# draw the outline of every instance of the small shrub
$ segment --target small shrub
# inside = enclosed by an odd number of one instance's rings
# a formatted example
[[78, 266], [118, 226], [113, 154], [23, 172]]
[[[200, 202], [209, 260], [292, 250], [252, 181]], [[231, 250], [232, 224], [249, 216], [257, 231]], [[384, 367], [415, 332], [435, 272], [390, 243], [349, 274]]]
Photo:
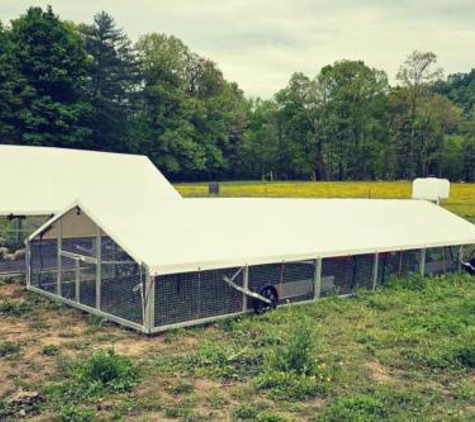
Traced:
[[116, 391], [125, 391], [130, 389], [138, 383], [138, 374], [132, 362], [126, 357], [118, 355], [111, 349], [106, 351], [100, 351], [96, 353], [77, 369], [75, 376], [78, 382], [82, 384], [95, 384], [108, 389]]
[[59, 398], [66, 396], [68, 400], [72, 403], [88, 398], [96, 397], [106, 393], [113, 393], [131, 390], [139, 381], [139, 375], [137, 370], [131, 360], [126, 357], [118, 355], [111, 350], [106, 351], [102, 350], [93, 355], [83, 363], [70, 363], [66, 361], [60, 362], [60, 372], [66, 377], [66, 381], [49, 386], [48, 390], [50, 394]]
[[3, 357], [10, 357], [8, 358], [14, 357], [20, 354], [21, 350], [21, 346], [18, 344], [13, 342], [7, 341], [3, 342], [0, 342], [0, 358]]
[[44, 347], [43, 346], [42, 353], [43, 355], [48, 356], [56, 356], [60, 354], [61, 353], [61, 349], [58, 346], [54, 345], [48, 345]]
[[276, 349], [276, 353], [271, 357], [271, 366], [278, 371], [291, 372], [304, 375], [311, 375], [315, 373], [316, 369], [316, 362], [315, 358], [316, 352], [315, 333], [310, 322], [302, 322], [297, 325], [295, 330], [288, 339], [286, 345]]

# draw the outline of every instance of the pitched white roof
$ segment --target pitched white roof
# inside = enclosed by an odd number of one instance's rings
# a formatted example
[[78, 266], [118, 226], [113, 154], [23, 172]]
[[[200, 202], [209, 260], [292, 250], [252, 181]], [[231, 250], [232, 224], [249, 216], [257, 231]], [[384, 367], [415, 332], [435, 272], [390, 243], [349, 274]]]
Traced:
[[150, 196], [161, 199], [181, 199], [180, 195], [157, 169], [147, 157], [143, 156], [53, 148], [0, 145], [0, 166], [2, 177], [0, 185], [0, 215], [16, 214], [25, 215], [44, 215], [60, 211], [77, 198], [85, 200], [101, 200], [106, 203], [110, 197], [121, 198], [129, 202], [136, 195]]
[[166, 201], [144, 196], [138, 203], [125, 200], [107, 201], [80, 201], [79, 205], [85, 213], [137, 261], [148, 266], [152, 275], [277, 262], [326, 257], [454, 245], [475, 244], [475, 225], [429, 202], [416, 200], [320, 199], [185, 199], [179, 201]]

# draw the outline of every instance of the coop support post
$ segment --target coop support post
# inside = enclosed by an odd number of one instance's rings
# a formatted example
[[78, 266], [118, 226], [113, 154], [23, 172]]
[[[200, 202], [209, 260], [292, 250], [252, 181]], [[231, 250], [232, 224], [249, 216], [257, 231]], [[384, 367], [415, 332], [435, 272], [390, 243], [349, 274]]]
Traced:
[[145, 301], [144, 312], [144, 325], [146, 333], [152, 333], [154, 328], [155, 322], [155, 287], [156, 277], [150, 275], [150, 272], [147, 266], [143, 265], [145, 281], [145, 292], [144, 297]]
[[377, 252], [374, 256], [373, 270], [372, 279], [372, 289], [374, 292], [375, 288], [376, 290], [378, 277], [379, 259], [379, 255]]
[[[248, 290], [249, 286], [249, 269], [248, 265], [246, 265], [243, 270], [243, 288], [247, 290]], [[242, 309], [244, 313], [247, 309], [248, 305], [248, 298], [246, 294], [243, 294], [243, 307]]]
[[461, 271], [462, 269], [461, 261], [462, 262], [464, 258], [464, 246], [460, 246], [458, 252], [457, 267], [457, 271]]
[[95, 305], [96, 309], [101, 309], [101, 292], [102, 270], [102, 244], [101, 240], [102, 238], [101, 234], [101, 230], [98, 226], [96, 229], [96, 303]]
[[421, 251], [420, 264], [420, 275], [424, 276], [425, 274], [426, 255], [426, 249], [422, 249]]
[[318, 299], [320, 297], [321, 293], [321, 285], [322, 265], [322, 260], [323, 259], [319, 258], [315, 260], [314, 285], [314, 299]]
[[63, 236], [62, 231], [62, 220], [61, 217], [58, 221], [58, 225], [57, 246], [57, 270], [58, 268], [57, 275], [57, 294], [58, 296], [62, 296], [62, 254], [61, 256], [62, 250], [62, 240]]

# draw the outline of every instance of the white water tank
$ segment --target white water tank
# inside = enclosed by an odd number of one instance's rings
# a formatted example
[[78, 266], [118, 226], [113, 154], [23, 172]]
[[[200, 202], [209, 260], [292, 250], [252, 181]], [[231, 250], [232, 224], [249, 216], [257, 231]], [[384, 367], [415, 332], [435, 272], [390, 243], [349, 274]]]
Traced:
[[440, 202], [438, 201], [449, 198], [450, 190], [450, 184], [449, 180], [445, 179], [441, 179], [434, 177], [429, 177], [425, 178], [419, 178], [415, 179], [413, 183], [412, 196], [413, 199], [421, 199]]

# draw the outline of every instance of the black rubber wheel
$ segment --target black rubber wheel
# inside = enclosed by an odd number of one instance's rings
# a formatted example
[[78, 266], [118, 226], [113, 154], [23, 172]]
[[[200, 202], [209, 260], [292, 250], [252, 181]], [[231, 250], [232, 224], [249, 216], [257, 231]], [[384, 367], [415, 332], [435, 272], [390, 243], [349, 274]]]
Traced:
[[262, 314], [277, 307], [278, 299], [278, 294], [277, 290], [274, 286], [270, 285], [266, 285], [260, 289], [258, 293], [262, 296], [271, 301], [271, 303], [267, 303], [261, 300], [255, 298], [253, 301], [253, 309], [256, 314]]
[[475, 275], [475, 258], [473, 259], [471, 259], [468, 263], [464, 262], [461, 262], [462, 266], [465, 271], [471, 275]]

